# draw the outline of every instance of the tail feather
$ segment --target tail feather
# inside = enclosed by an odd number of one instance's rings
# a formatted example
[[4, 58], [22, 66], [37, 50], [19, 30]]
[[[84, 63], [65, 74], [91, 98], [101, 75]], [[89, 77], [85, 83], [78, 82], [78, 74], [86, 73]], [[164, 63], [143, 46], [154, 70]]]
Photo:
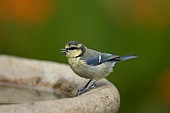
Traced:
[[135, 55], [129, 55], [125, 56], [120, 56], [114, 57], [109, 59], [109, 61], [122, 61], [134, 58], [135, 58], [139, 57]]
[[139, 57], [134, 55], [133, 55], [129, 55], [127, 56], [123, 56], [119, 57], [120, 62], [121, 61], [130, 59], [135, 58]]

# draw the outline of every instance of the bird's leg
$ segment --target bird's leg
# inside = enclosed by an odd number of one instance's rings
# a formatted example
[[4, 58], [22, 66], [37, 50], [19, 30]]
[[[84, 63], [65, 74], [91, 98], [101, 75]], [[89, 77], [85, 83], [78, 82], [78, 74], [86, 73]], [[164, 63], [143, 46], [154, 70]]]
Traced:
[[91, 89], [96, 87], [96, 83], [95, 85], [96, 81], [97, 80], [92, 79], [94, 80], [89, 80], [88, 82], [82, 89], [78, 90], [77, 95], [77, 96], [82, 94], [83, 93], [84, 93], [90, 90]]
[[82, 91], [89, 85], [92, 80], [89, 80], [86, 84], [82, 89], [79, 89]]

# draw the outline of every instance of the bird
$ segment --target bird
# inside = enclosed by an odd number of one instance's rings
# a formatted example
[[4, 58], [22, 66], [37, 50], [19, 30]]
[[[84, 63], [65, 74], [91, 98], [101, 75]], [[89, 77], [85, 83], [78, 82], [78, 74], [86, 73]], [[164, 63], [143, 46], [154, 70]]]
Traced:
[[77, 91], [77, 96], [78, 96], [96, 87], [96, 81], [106, 77], [113, 71], [114, 64], [120, 61], [128, 60], [129, 59], [136, 58], [139, 56], [133, 55], [129, 55], [123, 56], [115, 55], [103, 52], [101, 52], [88, 48], [83, 44], [77, 41], [69, 41], [61, 51], [62, 54], [66, 54], [65, 55], [68, 60], [68, 63], [73, 71], [73, 72], [79, 76], [84, 78], [89, 79], [88, 83], [82, 88], [81, 89]]

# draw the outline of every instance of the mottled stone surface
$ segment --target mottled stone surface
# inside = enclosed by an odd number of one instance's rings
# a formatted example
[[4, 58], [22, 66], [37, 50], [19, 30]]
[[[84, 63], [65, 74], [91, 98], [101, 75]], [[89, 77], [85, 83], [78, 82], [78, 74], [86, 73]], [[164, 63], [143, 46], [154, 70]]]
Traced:
[[0, 113], [115, 113], [118, 111], [120, 103], [120, 98], [119, 93], [115, 86], [109, 82], [105, 78], [97, 82], [97, 88], [96, 88], [77, 97], [75, 95], [78, 89], [82, 87], [88, 80], [83, 78], [81, 78], [74, 74], [68, 65], [48, 61], [44, 61], [29, 59], [21, 58], [12, 56], [0, 55], [0, 81], [2, 82], [9, 83], [31, 87], [37, 87], [42, 90], [53, 89], [59, 94], [64, 95], [65, 98], [61, 99], [42, 101], [27, 103], [7, 105], [0, 105]]

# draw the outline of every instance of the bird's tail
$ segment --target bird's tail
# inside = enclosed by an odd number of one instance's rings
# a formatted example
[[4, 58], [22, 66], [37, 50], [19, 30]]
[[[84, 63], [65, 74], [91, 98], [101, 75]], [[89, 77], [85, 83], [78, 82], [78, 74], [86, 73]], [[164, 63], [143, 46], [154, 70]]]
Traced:
[[117, 56], [109, 59], [109, 61], [113, 61], [117, 62], [118, 61], [122, 61], [134, 58], [135, 58], [139, 57], [135, 55], [129, 55], [125, 56]]
[[139, 57], [135, 55], [129, 55], [127, 56], [123, 56], [119, 57], [120, 62], [121, 61], [130, 59]]

